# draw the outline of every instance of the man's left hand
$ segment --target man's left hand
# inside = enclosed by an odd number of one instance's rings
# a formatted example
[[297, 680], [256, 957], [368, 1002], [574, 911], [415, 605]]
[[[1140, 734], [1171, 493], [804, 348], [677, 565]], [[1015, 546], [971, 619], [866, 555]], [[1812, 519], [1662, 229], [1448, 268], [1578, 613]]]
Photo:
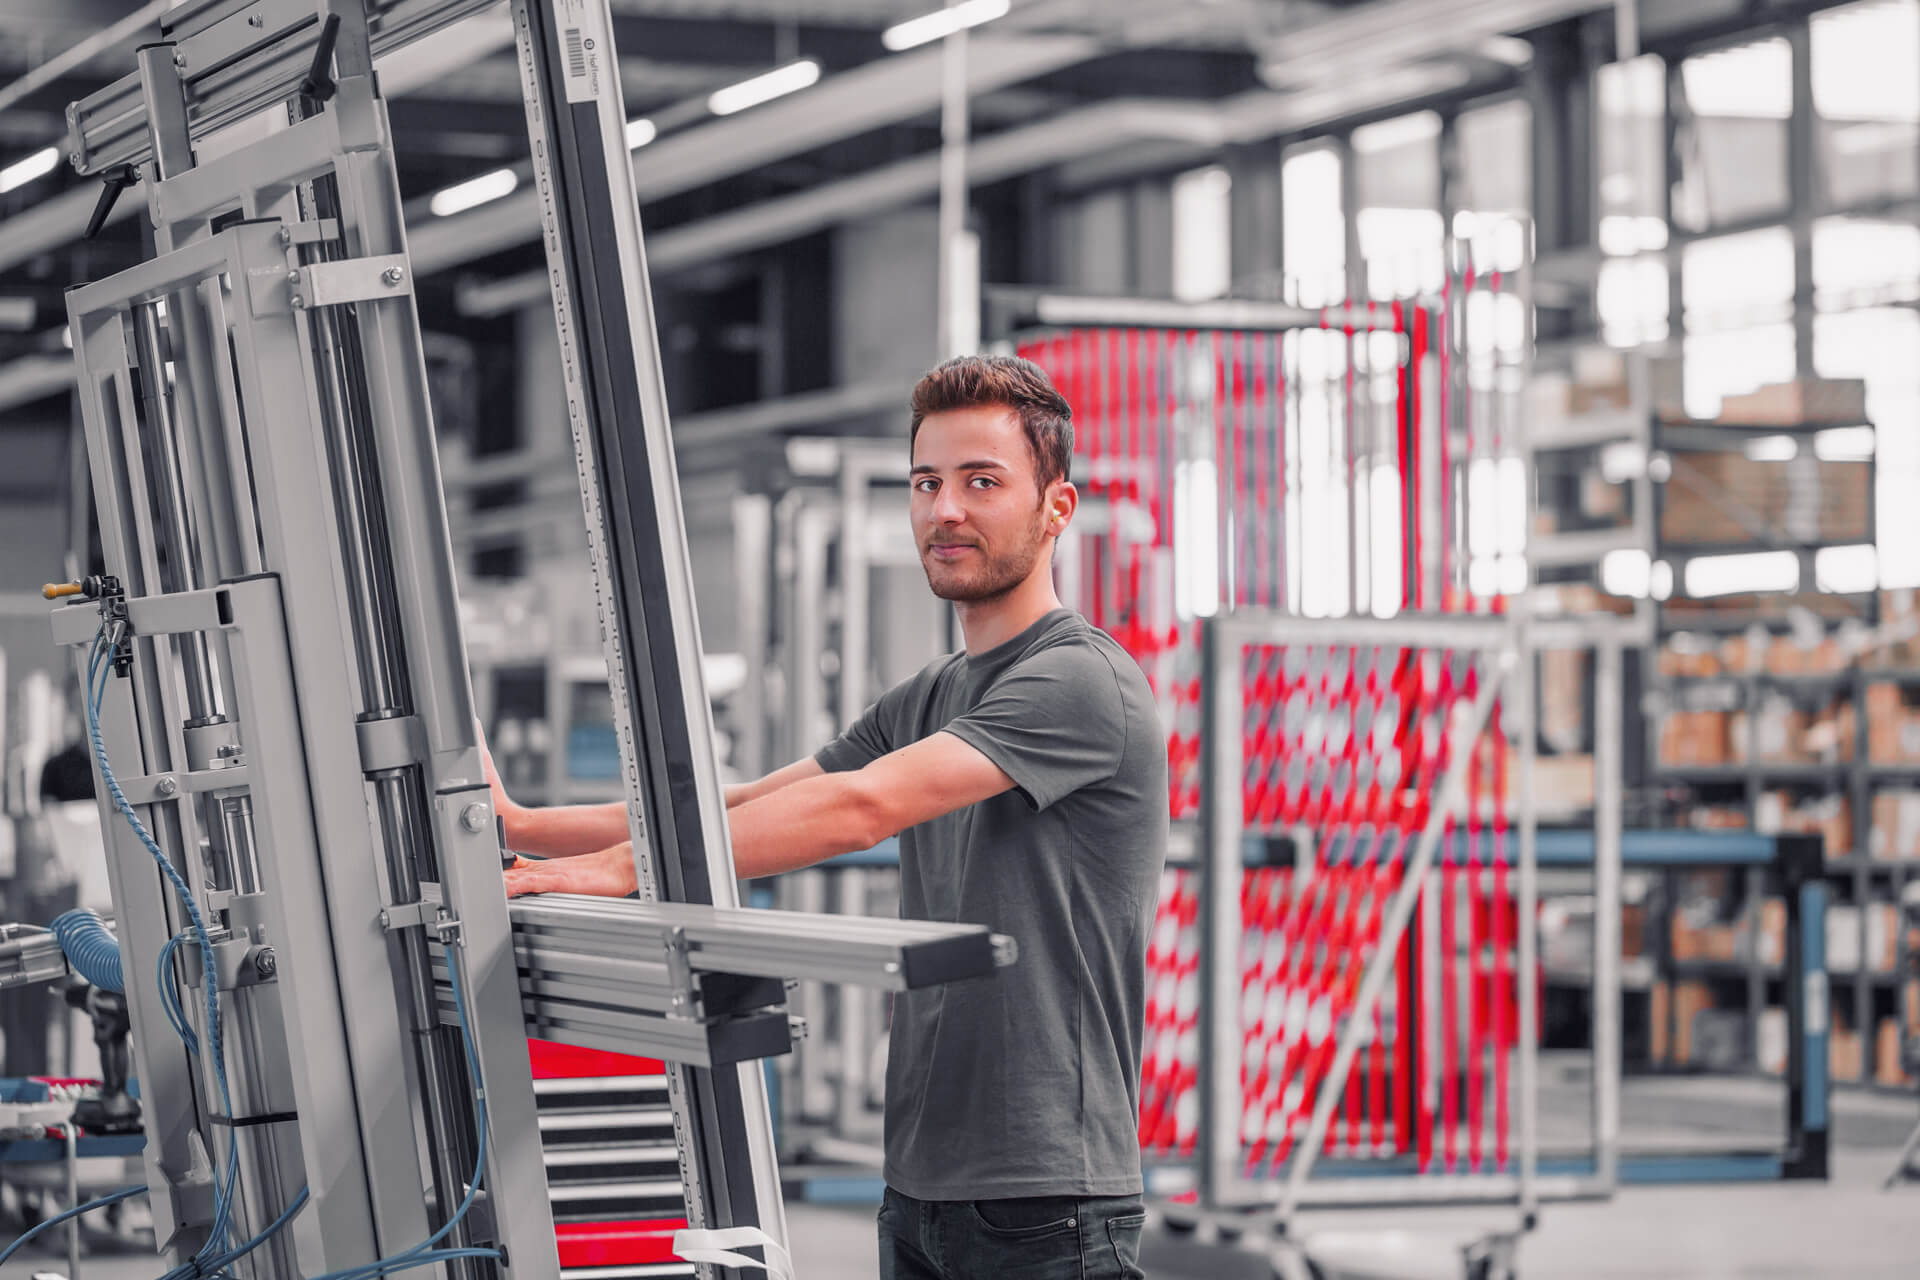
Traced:
[[596, 852], [572, 857], [541, 861], [518, 858], [504, 874], [507, 897], [550, 892], [613, 897], [624, 897], [636, 891], [637, 881], [630, 845], [623, 844]]

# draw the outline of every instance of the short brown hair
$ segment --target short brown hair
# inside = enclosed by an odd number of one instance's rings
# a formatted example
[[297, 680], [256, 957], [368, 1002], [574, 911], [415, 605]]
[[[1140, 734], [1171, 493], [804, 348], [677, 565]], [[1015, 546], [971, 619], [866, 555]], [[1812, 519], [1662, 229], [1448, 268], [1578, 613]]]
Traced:
[[913, 390], [910, 450], [923, 420], [930, 414], [961, 409], [998, 406], [1012, 410], [1020, 419], [1035, 458], [1037, 485], [1043, 493], [1053, 481], [1067, 478], [1073, 449], [1072, 409], [1041, 367], [1021, 357], [992, 355], [957, 356], [941, 364], [922, 377]]

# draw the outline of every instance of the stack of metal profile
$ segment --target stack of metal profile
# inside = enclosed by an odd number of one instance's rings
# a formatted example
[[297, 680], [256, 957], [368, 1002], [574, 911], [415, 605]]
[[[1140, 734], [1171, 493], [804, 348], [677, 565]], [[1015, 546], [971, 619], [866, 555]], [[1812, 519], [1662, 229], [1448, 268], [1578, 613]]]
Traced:
[[57, 940], [46, 928], [23, 924], [0, 924], [0, 990], [59, 979], [68, 973], [68, 964]]
[[[511, 901], [509, 911], [527, 1031], [540, 1037], [600, 1049], [710, 1067], [783, 1054], [801, 1030], [786, 1012], [787, 975], [800, 973], [816, 979], [888, 990], [904, 990], [987, 976], [1015, 959], [1014, 942], [981, 926], [739, 909], [545, 894]], [[443, 1021], [457, 1018], [441, 953], [434, 958]]]

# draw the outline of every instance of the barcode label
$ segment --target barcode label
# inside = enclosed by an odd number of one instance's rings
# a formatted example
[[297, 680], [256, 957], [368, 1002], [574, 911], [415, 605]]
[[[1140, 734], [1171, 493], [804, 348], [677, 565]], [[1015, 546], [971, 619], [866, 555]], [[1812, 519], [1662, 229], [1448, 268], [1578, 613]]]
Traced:
[[604, 7], [606, 0], [554, 0], [552, 21], [565, 55], [562, 85], [567, 103], [573, 104], [596, 101], [606, 89], [604, 82], [610, 73], [611, 65]]

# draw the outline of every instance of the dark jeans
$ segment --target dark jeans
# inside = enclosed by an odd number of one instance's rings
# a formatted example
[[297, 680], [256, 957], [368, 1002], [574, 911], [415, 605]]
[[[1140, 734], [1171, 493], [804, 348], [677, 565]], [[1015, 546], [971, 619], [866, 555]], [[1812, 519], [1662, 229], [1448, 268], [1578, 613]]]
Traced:
[[920, 1201], [888, 1188], [878, 1218], [880, 1280], [1146, 1280], [1138, 1260], [1145, 1213], [1140, 1197], [1049, 1197], [971, 1201]]

